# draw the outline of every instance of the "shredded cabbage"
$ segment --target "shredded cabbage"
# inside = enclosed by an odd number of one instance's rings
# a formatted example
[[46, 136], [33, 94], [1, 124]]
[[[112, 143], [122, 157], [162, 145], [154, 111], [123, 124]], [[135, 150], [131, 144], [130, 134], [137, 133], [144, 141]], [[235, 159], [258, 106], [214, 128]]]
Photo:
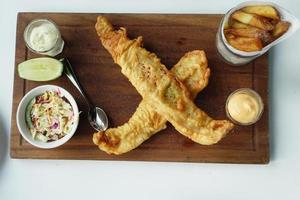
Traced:
[[47, 91], [41, 95], [35, 97], [34, 102], [32, 105], [31, 109], [29, 109], [30, 115], [31, 125], [29, 122], [29, 128], [33, 138], [44, 142], [55, 141], [63, 137], [71, 131], [72, 126], [74, 123], [74, 113], [72, 107], [68, 101], [63, 97], [62, 98], [59, 90], [57, 91]]

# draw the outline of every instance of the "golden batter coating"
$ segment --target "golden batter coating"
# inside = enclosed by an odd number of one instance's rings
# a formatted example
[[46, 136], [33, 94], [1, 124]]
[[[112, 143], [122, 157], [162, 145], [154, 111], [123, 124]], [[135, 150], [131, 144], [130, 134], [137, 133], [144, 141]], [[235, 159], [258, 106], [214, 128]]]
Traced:
[[162, 116], [166, 119], [182, 134], [198, 143], [206, 145], [210, 145], [218, 142], [233, 128], [233, 124], [226, 120], [214, 120], [211, 118], [204, 112], [195, 106], [190, 97], [190, 95], [185, 86], [170, 72], [167, 69], [160, 61], [155, 54], [149, 52], [141, 46], [142, 42], [142, 36], [134, 40], [127, 39], [126, 29], [122, 28], [115, 31], [111, 24], [107, 20], [106, 18], [99, 16], [95, 27], [103, 45], [112, 56], [114, 60], [121, 68], [122, 73], [127, 77], [132, 84], [147, 102], [151, 106]]
[[[115, 154], [117, 155], [125, 153], [137, 147], [153, 135], [161, 130], [166, 128], [166, 124], [167, 120], [158, 113], [148, 104], [146, 100], [142, 100], [135, 112], [129, 120], [128, 122], [116, 128], [110, 128], [106, 131], [95, 133], [93, 137], [93, 142], [102, 150], [110, 154]], [[199, 91], [201, 91], [208, 83], [208, 79], [210, 74], [210, 70], [207, 66], [207, 60], [204, 51], [197, 50], [186, 53], [180, 60], [171, 70], [176, 77], [177, 78], [186, 85], [187, 89], [190, 91], [192, 96], [195, 97]]]

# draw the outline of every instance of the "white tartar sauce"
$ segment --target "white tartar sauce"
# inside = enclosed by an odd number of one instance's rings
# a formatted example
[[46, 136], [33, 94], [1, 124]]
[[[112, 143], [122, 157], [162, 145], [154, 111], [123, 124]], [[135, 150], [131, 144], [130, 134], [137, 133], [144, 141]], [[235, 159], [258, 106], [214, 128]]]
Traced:
[[41, 25], [34, 28], [32, 30], [29, 37], [30, 43], [31, 48], [32, 48], [36, 51], [47, 51], [54, 47], [58, 37], [58, 32], [56, 28], [56, 27], [51, 24], [41, 24]]

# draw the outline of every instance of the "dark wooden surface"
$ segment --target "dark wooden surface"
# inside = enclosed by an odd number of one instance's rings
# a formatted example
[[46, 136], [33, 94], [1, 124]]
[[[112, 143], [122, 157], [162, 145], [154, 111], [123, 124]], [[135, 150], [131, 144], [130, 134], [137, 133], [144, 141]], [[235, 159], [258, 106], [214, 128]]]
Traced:
[[[15, 72], [11, 132], [11, 158], [59, 159], [123, 160], [150, 161], [212, 162], [227, 163], [259, 163], [264, 164], [269, 162], [268, 115], [268, 58], [266, 54], [249, 64], [241, 67], [229, 66], [218, 57], [215, 47], [215, 39], [216, 31], [222, 15], [176, 15], [154, 14], [105, 14], [114, 25], [127, 27], [129, 37], [144, 36], [144, 46], [149, 50], [156, 53], [163, 63], [170, 69], [185, 52], [197, 49], [202, 49], [206, 51], [212, 73], [208, 87], [200, 93], [194, 102], [215, 119], [226, 119], [224, 106], [227, 96], [233, 91], [242, 87], [254, 88], [262, 96], [265, 108], [261, 121], [252, 126], [236, 126], [233, 131], [216, 145], [208, 146], [203, 146], [195, 143], [181, 135], [169, 124], [167, 129], [155, 135], [135, 150], [120, 156], [109, 155], [99, 150], [92, 142], [93, 129], [89, 125], [87, 119], [87, 109], [81, 97], [65, 76], [54, 81], [43, 83], [22, 80]], [[23, 39], [23, 32], [26, 25], [35, 18], [50, 18], [58, 24], [66, 44], [63, 53], [57, 57], [68, 57], [75, 69], [84, 88], [95, 104], [99, 105], [106, 111], [110, 118], [110, 125], [114, 127], [125, 123], [134, 112], [141, 98], [135, 89], [121, 73], [119, 67], [114, 64], [111, 57], [100, 44], [94, 28], [95, 21], [98, 14], [34, 13], [19, 13], [18, 18], [16, 38], [16, 49], [15, 66], [24, 61], [38, 56], [26, 49]], [[38, 149], [26, 142], [20, 135], [16, 125], [16, 109], [22, 97], [31, 89], [42, 84], [52, 84], [61, 86], [68, 90], [77, 100], [78, 106], [83, 112], [80, 116], [80, 123], [77, 131], [70, 141], [58, 148], [50, 150]]]

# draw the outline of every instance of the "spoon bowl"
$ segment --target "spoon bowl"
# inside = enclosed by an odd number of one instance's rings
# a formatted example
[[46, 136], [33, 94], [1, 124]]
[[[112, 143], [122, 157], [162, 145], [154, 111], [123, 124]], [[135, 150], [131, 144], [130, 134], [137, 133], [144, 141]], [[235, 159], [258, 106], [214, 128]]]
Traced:
[[105, 131], [108, 127], [108, 119], [106, 113], [101, 108], [97, 107], [94, 107], [90, 109], [88, 115], [88, 119], [90, 124], [95, 130], [100, 131]]

